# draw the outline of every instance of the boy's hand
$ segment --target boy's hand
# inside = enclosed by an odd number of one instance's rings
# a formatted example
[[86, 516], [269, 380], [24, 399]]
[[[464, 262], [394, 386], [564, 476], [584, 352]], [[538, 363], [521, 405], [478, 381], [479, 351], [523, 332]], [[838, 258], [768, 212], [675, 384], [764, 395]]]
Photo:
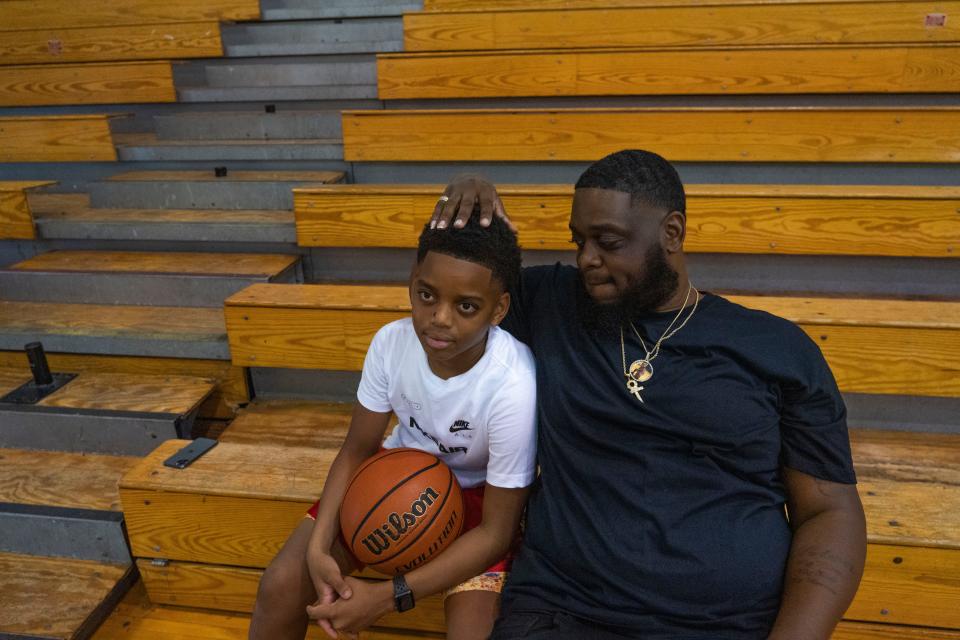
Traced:
[[[339, 599], [348, 599], [352, 597], [352, 591], [342, 575], [335, 559], [329, 554], [317, 548], [313, 545], [309, 545], [307, 549], [307, 563], [310, 576], [318, 595], [318, 604], [329, 604]], [[318, 619], [318, 624], [332, 638], [337, 638], [338, 634], [328, 619]]]
[[451, 223], [457, 228], [464, 226], [472, 214], [476, 203], [480, 204], [480, 223], [484, 228], [489, 225], [494, 215], [499, 217], [516, 233], [517, 229], [506, 214], [501, 200], [493, 184], [480, 176], [465, 174], [455, 178], [447, 187], [435, 206], [430, 222], [431, 228], [447, 228]]
[[347, 587], [353, 591], [353, 595], [349, 600], [342, 599], [327, 603], [320, 603], [307, 607], [307, 613], [310, 618], [316, 620], [323, 626], [323, 622], [330, 624], [336, 631], [356, 633], [365, 629], [374, 623], [382, 616], [394, 610], [394, 602], [392, 585], [390, 581], [367, 582], [348, 576], [345, 580]]

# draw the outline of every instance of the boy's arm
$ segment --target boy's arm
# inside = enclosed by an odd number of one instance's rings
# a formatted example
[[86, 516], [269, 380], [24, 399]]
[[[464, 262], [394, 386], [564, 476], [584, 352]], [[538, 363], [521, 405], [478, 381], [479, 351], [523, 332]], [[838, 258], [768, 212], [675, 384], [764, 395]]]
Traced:
[[[509, 489], [486, 485], [481, 524], [457, 538], [450, 547], [429, 563], [405, 575], [406, 581], [417, 600], [461, 583], [479, 574], [505, 556], [516, 536], [530, 487]], [[356, 632], [364, 629], [395, 608], [391, 581], [366, 582], [347, 577], [346, 581], [353, 593], [352, 598], [307, 608], [311, 618], [328, 619], [338, 631]]]
[[321, 602], [332, 602], [335, 594], [346, 598], [350, 597], [349, 589], [344, 581], [336, 562], [329, 554], [339, 532], [339, 509], [350, 479], [361, 463], [379, 450], [391, 414], [370, 411], [357, 402], [354, 408], [348, 433], [345, 441], [331, 466], [321, 494], [317, 516], [307, 550], [307, 561], [311, 577]]

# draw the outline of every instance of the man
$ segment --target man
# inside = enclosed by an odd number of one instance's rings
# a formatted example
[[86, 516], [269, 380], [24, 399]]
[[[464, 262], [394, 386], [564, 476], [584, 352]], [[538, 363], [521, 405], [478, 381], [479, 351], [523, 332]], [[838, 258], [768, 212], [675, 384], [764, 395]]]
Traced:
[[[658, 155], [642, 151], [622, 151], [597, 161], [578, 180], [569, 224], [578, 265], [526, 268], [504, 326], [531, 347], [537, 363], [540, 478], [529, 503], [524, 544], [506, 588], [492, 640], [616, 638], [673, 639], [827, 639], [856, 592], [865, 559], [865, 520], [855, 485], [842, 399], [818, 347], [793, 323], [697, 290], [689, 280], [683, 248], [686, 221], [684, 189], [674, 168]], [[485, 220], [504, 211], [491, 183], [469, 176], [449, 186], [437, 207], [431, 224], [459, 226], [478, 202]]]

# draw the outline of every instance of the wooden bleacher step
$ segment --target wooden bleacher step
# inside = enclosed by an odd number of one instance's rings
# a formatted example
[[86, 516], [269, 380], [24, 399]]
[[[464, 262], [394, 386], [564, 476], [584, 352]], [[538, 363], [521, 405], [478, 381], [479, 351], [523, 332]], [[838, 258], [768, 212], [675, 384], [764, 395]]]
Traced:
[[222, 310], [215, 308], [47, 303], [6, 301], [0, 300], [0, 349], [20, 351], [27, 342], [42, 341], [47, 351], [53, 352], [123, 356], [136, 356], [223, 360], [230, 359]]
[[[842, 391], [872, 394], [897, 394], [936, 397], [960, 397], [960, 302], [939, 302], [910, 300], [762, 296], [726, 296], [733, 302], [772, 313], [795, 322], [819, 345], [831, 367]], [[278, 367], [359, 371], [373, 333], [386, 323], [409, 316], [409, 296], [406, 286], [349, 285], [254, 285], [226, 300], [225, 312], [233, 362], [239, 366]], [[899, 363], [897, 371], [888, 367], [892, 359]]]
[[[153, 602], [248, 612], [252, 604], [260, 570], [269, 562], [319, 490], [337, 449], [264, 446], [223, 442], [182, 473], [162, 467], [162, 460], [183, 443], [167, 442], [126, 475], [120, 485], [132, 547]], [[947, 638], [956, 638], [960, 620], [955, 606], [960, 590], [954, 579], [960, 569], [960, 541], [957, 515], [960, 502], [956, 476], [960, 457], [960, 436], [854, 430], [852, 439], [855, 460], [868, 521], [869, 545], [867, 568], [860, 590], [846, 617], [850, 622], [940, 628]], [[421, 631], [442, 631], [442, 615], [433, 607], [419, 608], [415, 616], [391, 616], [382, 626]], [[857, 638], [874, 627], [862, 624], [844, 625], [843, 637]], [[905, 629], [903, 637], [931, 637]], [[151, 564], [145, 559], [160, 557], [168, 562]], [[190, 524], [184, 523], [183, 514], [189, 514]]]
[[155, 209], [90, 208], [88, 194], [39, 194], [30, 196], [29, 202], [32, 209], [38, 237], [46, 240], [65, 239], [198, 242], [246, 242], [296, 244], [295, 218], [291, 211], [274, 210]]
[[112, 116], [95, 114], [83, 115], [28, 116], [0, 116], [0, 135], [4, 143], [0, 148], [0, 162], [74, 162], [117, 161], [117, 155], [112, 141], [109, 120]]
[[122, 63], [92, 63], [53, 65], [0, 66], [0, 106], [11, 107], [50, 105], [163, 103], [177, 102], [172, 65], [169, 61], [137, 61]]
[[151, 133], [127, 133], [114, 135], [119, 159], [123, 161], [226, 161], [249, 160], [313, 160], [338, 161], [343, 159], [342, 141], [338, 138], [288, 140], [161, 140]]
[[[960, 55], [958, 46], [936, 44], [906, 47], [867, 45], [826, 46], [820, 45], [678, 49], [608, 49], [534, 50], [384, 54], [378, 57], [378, 94], [383, 99], [450, 99], [454, 98], [649, 95], [845, 94], [950, 92], [959, 82], [948, 61]], [[789, 78], [782, 74], [784, 68], [792, 69]]]
[[278, 400], [260, 400], [252, 403], [240, 410], [236, 417], [218, 439], [222, 442], [238, 444], [305, 447], [310, 448], [339, 448], [346, 436], [353, 407], [349, 404]]
[[899, 162], [946, 163], [956, 161], [956, 149], [960, 144], [960, 108], [954, 107], [679, 107], [675, 108], [608, 108], [392, 110], [345, 111], [343, 115], [344, 159], [348, 161], [431, 161], [548, 161], [595, 161], [597, 157], [627, 148], [655, 149], [675, 162]]
[[22, 554], [41, 554], [122, 563], [130, 560], [118, 495], [118, 480], [139, 462], [140, 457], [70, 452], [0, 448], [0, 551]]
[[[456, 11], [497, 11], [515, 9], [530, 9], [530, 0], [424, 0], [423, 7], [424, 12]], [[602, 0], [602, 7], [639, 7], [698, 6], [703, 3], [687, 0]], [[537, 4], [538, 9], [594, 9], [601, 5], [597, 0], [540, 0]], [[731, 6], [744, 4], [757, 5], [776, 3], [781, 0], [723, 0], [722, 5]], [[795, 3], [821, 4], [824, 0], [794, 0]], [[836, 0], [840, 2], [861, 2], [864, 0]], [[902, 0], [875, 0], [879, 2], [899, 2]]]
[[88, 185], [91, 206], [95, 208], [190, 209], [291, 210], [293, 206], [292, 187], [297, 186], [340, 182], [344, 176], [343, 172], [335, 171], [229, 171], [225, 177], [217, 177], [214, 171], [140, 171], [123, 173]]
[[69, 558], [5, 553], [0, 552], [0, 598], [5, 603], [0, 609], [0, 635], [7, 637], [21, 637], [42, 640], [87, 640], [122, 598], [137, 577], [132, 564], [109, 563]]
[[[213, 393], [216, 384], [210, 380], [185, 376], [131, 376], [126, 374], [81, 372], [73, 380], [35, 404], [25, 405], [0, 402], [0, 447], [120, 455], [145, 455], [166, 439], [189, 437], [200, 405]], [[0, 397], [32, 379], [28, 370], [0, 370]]]
[[[694, 184], [686, 186], [688, 222], [685, 251], [693, 252], [817, 255], [863, 255], [952, 258], [960, 257], [960, 189], [953, 187], [838, 185], [722, 185]], [[415, 247], [423, 225], [445, 185], [389, 185], [367, 184], [295, 188], [294, 193], [298, 245], [313, 247]], [[557, 185], [505, 185], [497, 185], [507, 211], [519, 230], [519, 241], [526, 250], [571, 250], [568, 224], [573, 195], [573, 187]]]
[[100, 251], [51, 251], [20, 262], [0, 271], [0, 290], [5, 291], [4, 299], [28, 302], [48, 302], [94, 304], [152, 305], [159, 301], [182, 307], [221, 307], [226, 297], [256, 282], [295, 282], [300, 279], [299, 256], [278, 254]]
[[[511, 11], [481, 10], [457, 12], [411, 13], [404, 17], [404, 51], [503, 49], [549, 49], [587, 47], [634, 47], [752, 45], [766, 45], [883, 43], [887, 45], [938, 42], [958, 42], [960, 30], [948, 24], [934, 31], [926, 26], [924, 18], [929, 8], [921, 3], [905, 1], [901, 2], [791, 3], [762, 3], [745, 5], [602, 7], [570, 9]], [[947, 1], [939, 9], [948, 13], [956, 4]]]
[[320, 5], [309, 0], [267, 0], [263, 5], [262, 21], [277, 21], [319, 19], [333, 19], [380, 16], [400, 16], [409, 11], [417, 11], [423, 8], [423, 3], [418, 0], [378, 0], [374, 2], [357, 2], [357, 0], [329, 0]]
[[56, 183], [49, 181], [0, 181], [0, 240], [30, 240], [36, 237], [35, 226], [31, 204], [28, 198], [28, 191], [51, 185]]
[[69, 0], [44, 0], [40, 2], [28, 2], [21, 0], [15, 0], [0, 5], [0, 22], [6, 30], [20, 30], [132, 25], [156, 24], [203, 21], [257, 20], [260, 16], [260, 8], [257, 0], [209, 0], [199, 3], [189, 0], [168, 0], [162, 3], [144, 2], [137, 0], [117, 0], [113, 2], [88, 3], [82, 11], [76, 11], [76, 5]]

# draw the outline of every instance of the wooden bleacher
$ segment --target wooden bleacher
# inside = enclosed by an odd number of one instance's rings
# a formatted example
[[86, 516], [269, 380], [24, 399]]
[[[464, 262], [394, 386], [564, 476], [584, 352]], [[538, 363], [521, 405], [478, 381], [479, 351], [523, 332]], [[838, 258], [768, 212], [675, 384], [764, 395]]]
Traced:
[[0, 162], [80, 162], [117, 161], [117, 155], [112, 141], [109, 123], [111, 116], [93, 114], [87, 115], [37, 116], [0, 116]]
[[36, 237], [34, 222], [30, 204], [26, 194], [29, 190], [51, 185], [56, 183], [49, 181], [0, 181], [0, 240], [29, 240]]
[[14, 107], [46, 105], [161, 103], [176, 102], [177, 98], [174, 86], [172, 64], [168, 61], [145, 61], [141, 62], [102, 63], [11, 66], [0, 66], [0, 105]]
[[[177, 448], [178, 442], [166, 443], [123, 478], [120, 488], [132, 544], [151, 599], [154, 603], [250, 612], [261, 570], [272, 558], [318, 492], [337, 448], [288, 447], [259, 444], [250, 439], [247, 444], [225, 442], [183, 473], [163, 468], [161, 461]], [[870, 534], [867, 570], [859, 593], [846, 617], [848, 621], [940, 627], [944, 630], [903, 630], [901, 637], [959, 637], [960, 619], [953, 604], [960, 595], [954, 577], [960, 565], [957, 513], [959, 495], [950, 489], [956, 478], [960, 436], [866, 431], [854, 431], [852, 441]], [[391, 616], [380, 623], [384, 627], [438, 632], [443, 628], [438, 609], [419, 607], [415, 616]], [[878, 638], [874, 626], [845, 623], [836, 638]], [[151, 563], [147, 559], [160, 557], [169, 562]], [[277, 414], [277, 427], [283, 422], [283, 412]], [[260, 420], [270, 411], [262, 409]]]
[[[703, 6], [717, 4], [717, 0], [539, 0], [536, 4], [538, 9], [594, 9], [601, 6], [606, 8], [625, 7]], [[453, 12], [530, 10], [531, 0], [424, 0], [423, 11], [430, 12], [448, 11]], [[723, 0], [722, 5], [763, 4], [778, 3], [784, 0]], [[822, 4], [824, 0], [789, 0], [797, 4]], [[834, 0], [835, 3], [848, 2], [863, 2], [863, 0]], [[903, 0], [875, 0], [875, 2], [900, 2]]]
[[919, 163], [956, 162], [960, 145], [960, 107], [869, 108], [851, 107], [679, 107], [675, 108], [632, 108], [385, 110], [343, 111], [344, 159], [356, 162], [391, 161], [511, 161], [590, 161], [624, 148], [651, 148], [676, 162], [915, 162]]
[[153, 0], [85, 0], [82, 11], [77, 11], [77, 4], [71, 0], [4, 0], [0, 5], [0, 32], [9, 31], [47, 29], [65, 29], [111, 25], [115, 26], [205, 21], [229, 21], [255, 20], [260, 17], [260, 6], [258, 0], [207, 0], [200, 2], [189, 0], [167, 0], [160, 2]]
[[[685, 252], [827, 255], [870, 255], [951, 258], [960, 256], [960, 188], [948, 187], [828, 185], [690, 185], [686, 187], [688, 219]], [[364, 184], [296, 188], [294, 192], [298, 245], [308, 247], [415, 247], [426, 217], [432, 212], [444, 185], [376, 185]], [[567, 226], [573, 197], [572, 185], [497, 185], [504, 204], [519, 231], [520, 244], [527, 250], [571, 250], [570, 233]]]
[[[911, 43], [956, 42], [960, 39], [960, 28], [947, 19], [942, 26], [927, 25], [926, 15], [935, 10], [929, 2], [908, 0], [903, 2], [782, 3], [694, 6], [646, 6], [634, 7], [496, 11], [492, 10], [408, 13], [404, 17], [404, 50], [408, 52], [450, 50], [545, 49], [591, 47], [635, 47], [750, 45], [841, 44], [882, 43], [888, 45]], [[960, 10], [960, 4], [948, 0], [936, 5], [936, 13], [950, 14]]]
[[948, 45], [877, 46], [873, 45], [817, 46], [799, 45], [791, 46], [730, 46], [705, 49], [701, 48], [529, 50], [378, 54], [378, 96], [385, 100], [508, 97], [663, 95], [826, 94], [888, 93], [951, 93], [960, 83], [960, 73], [953, 62], [960, 54], [960, 47]]
[[[850, 392], [960, 397], [960, 302], [944, 302], [837, 298], [753, 296], [727, 296], [732, 301], [795, 321], [821, 348], [836, 377], [841, 390]], [[285, 367], [309, 369], [360, 370], [367, 347], [376, 330], [386, 323], [409, 315], [409, 293], [405, 286], [319, 285], [254, 285], [226, 300], [226, 322], [233, 362], [238, 366]], [[901, 364], [895, 371], [888, 366], [892, 359]]]

